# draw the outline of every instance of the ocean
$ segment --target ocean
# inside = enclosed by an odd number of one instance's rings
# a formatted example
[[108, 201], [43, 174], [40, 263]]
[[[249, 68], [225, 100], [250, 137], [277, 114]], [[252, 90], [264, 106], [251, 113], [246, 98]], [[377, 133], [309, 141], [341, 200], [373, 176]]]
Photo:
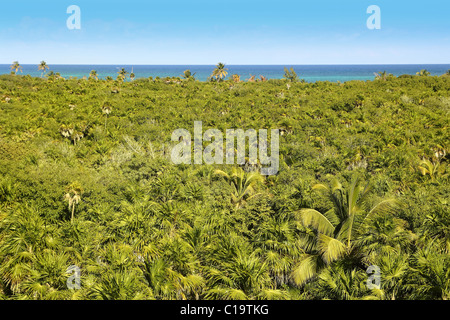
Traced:
[[[422, 69], [426, 69], [433, 75], [441, 75], [447, 72], [450, 68], [450, 64], [421, 64], [408, 65], [403, 65], [226, 65], [228, 74], [227, 79], [233, 74], [237, 74], [241, 76], [241, 80], [246, 80], [254, 74], [258, 79], [261, 75], [269, 79], [279, 79], [283, 78], [284, 72], [284, 67], [293, 68], [300, 78], [308, 82], [325, 81], [337, 82], [338, 81], [343, 82], [353, 80], [373, 80], [375, 72], [385, 71], [396, 76], [404, 74], [414, 75]], [[195, 78], [201, 81], [205, 81], [211, 74], [215, 67], [214, 65], [55, 65], [49, 64], [50, 70], [56, 73], [58, 72], [65, 78], [73, 77], [82, 78], [89, 75], [91, 70], [96, 70], [99, 78], [103, 79], [108, 76], [116, 78], [119, 70], [124, 67], [128, 72], [133, 71], [137, 78], [160, 77], [181, 77], [184, 71], [188, 69], [195, 74]], [[37, 71], [38, 65], [22, 64], [23, 71], [18, 74], [27, 74], [37, 77], [41, 77], [41, 71]], [[0, 74], [10, 74], [10, 64], [0, 64]]]

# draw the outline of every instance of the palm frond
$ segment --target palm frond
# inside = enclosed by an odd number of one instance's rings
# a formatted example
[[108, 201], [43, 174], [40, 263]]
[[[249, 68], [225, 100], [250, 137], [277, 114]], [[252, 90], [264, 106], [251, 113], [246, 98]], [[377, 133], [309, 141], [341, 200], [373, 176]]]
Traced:
[[326, 263], [330, 263], [344, 256], [347, 251], [346, 246], [340, 241], [334, 238], [328, 236], [324, 234], [319, 234], [318, 239], [318, 249]]
[[301, 209], [298, 213], [298, 217], [303, 225], [307, 227], [311, 227], [317, 230], [318, 232], [323, 233], [331, 236], [334, 232], [335, 227], [332, 224], [327, 218], [315, 209]]

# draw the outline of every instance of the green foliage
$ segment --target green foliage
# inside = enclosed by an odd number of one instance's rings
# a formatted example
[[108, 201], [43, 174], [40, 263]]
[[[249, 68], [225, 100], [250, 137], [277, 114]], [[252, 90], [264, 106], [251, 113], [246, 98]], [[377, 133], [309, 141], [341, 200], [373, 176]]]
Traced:
[[291, 67], [289, 71], [285, 66], [284, 71], [284, 79], [285, 79], [289, 81], [294, 82], [298, 81], [298, 76], [292, 67]]
[[[448, 112], [450, 105], [450, 78], [446, 76], [412, 76], [394, 77], [382, 72], [375, 81], [301, 83], [293, 70], [287, 70], [286, 80], [241, 81], [237, 78], [226, 80], [226, 65], [219, 64], [210, 82], [198, 82], [187, 69], [182, 78], [125, 80], [129, 74], [124, 68], [118, 72], [118, 79], [96, 80], [94, 72], [89, 79], [64, 79], [53, 73], [35, 78], [18, 75], [0, 75], [0, 297], [7, 299], [448, 299], [450, 239], [448, 153]], [[277, 175], [264, 177], [257, 172], [258, 165], [174, 165], [170, 158], [172, 132], [180, 127], [192, 131], [194, 121], [202, 121], [204, 128], [280, 129], [280, 169]], [[381, 269], [381, 288], [368, 289], [366, 269], [372, 264]], [[81, 269], [81, 289], [68, 289], [66, 282], [70, 276], [67, 269], [74, 265]], [[41, 63], [43, 75], [49, 66]]]

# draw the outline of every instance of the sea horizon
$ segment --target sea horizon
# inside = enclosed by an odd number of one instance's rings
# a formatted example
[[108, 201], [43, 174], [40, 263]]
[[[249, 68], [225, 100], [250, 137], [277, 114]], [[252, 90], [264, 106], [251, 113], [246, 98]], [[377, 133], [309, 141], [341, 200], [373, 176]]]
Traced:
[[[227, 80], [234, 74], [241, 76], [241, 80], [246, 80], [253, 75], [257, 78], [263, 76], [269, 79], [282, 79], [284, 74], [284, 68], [293, 68], [300, 78], [308, 82], [324, 81], [337, 82], [342, 82], [354, 80], [372, 80], [376, 77], [373, 73], [385, 71], [396, 76], [405, 74], [414, 75], [424, 68], [432, 75], [442, 75], [450, 69], [450, 64], [307, 64], [303, 65], [295, 64], [257, 64], [253, 65], [243, 64], [225, 65], [228, 70]], [[124, 67], [127, 72], [133, 72], [136, 79], [141, 78], [158, 77], [162, 78], [169, 77], [182, 77], [184, 71], [189, 69], [198, 81], [206, 81], [214, 69], [216, 65], [180, 64], [64, 64], [49, 64], [48, 71], [58, 72], [63, 78], [79, 78], [88, 77], [91, 70], [96, 70], [99, 79], [104, 79], [109, 76], [115, 79], [119, 70]], [[21, 64], [23, 70], [17, 74], [40, 77], [44, 74], [37, 69], [38, 64]], [[0, 74], [10, 74], [10, 64], [0, 64]]]

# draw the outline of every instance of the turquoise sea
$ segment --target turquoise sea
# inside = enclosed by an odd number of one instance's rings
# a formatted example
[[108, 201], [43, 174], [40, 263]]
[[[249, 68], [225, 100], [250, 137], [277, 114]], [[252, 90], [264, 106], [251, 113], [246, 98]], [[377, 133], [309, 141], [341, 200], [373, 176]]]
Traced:
[[[226, 65], [228, 72], [228, 78], [234, 74], [239, 74], [242, 80], [248, 79], [251, 75], [255, 75], [258, 79], [260, 75], [270, 79], [281, 79], [284, 74], [284, 67], [293, 68], [300, 78], [308, 82], [325, 81], [337, 82], [338, 81], [343, 82], [351, 80], [374, 80], [374, 72], [386, 71], [397, 76], [404, 74], [408, 74], [413, 75], [422, 69], [426, 69], [433, 75], [442, 75], [450, 69], [450, 64], [416, 64], [414, 65]], [[115, 79], [117, 76], [117, 72], [123, 67], [129, 72], [134, 71], [136, 78], [161, 77], [181, 77], [184, 71], [188, 69], [195, 74], [195, 78], [204, 82], [209, 77], [215, 66], [211, 65], [55, 65], [49, 64], [50, 70], [54, 72], [59, 72], [64, 78], [74, 77], [81, 78], [89, 75], [91, 70], [96, 70], [99, 77], [103, 79], [109, 75]], [[41, 76], [41, 71], [37, 71], [37, 65], [24, 64], [22, 74], [27, 74], [38, 77]], [[10, 73], [10, 64], [0, 64], [0, 74], [6, 74]]]

